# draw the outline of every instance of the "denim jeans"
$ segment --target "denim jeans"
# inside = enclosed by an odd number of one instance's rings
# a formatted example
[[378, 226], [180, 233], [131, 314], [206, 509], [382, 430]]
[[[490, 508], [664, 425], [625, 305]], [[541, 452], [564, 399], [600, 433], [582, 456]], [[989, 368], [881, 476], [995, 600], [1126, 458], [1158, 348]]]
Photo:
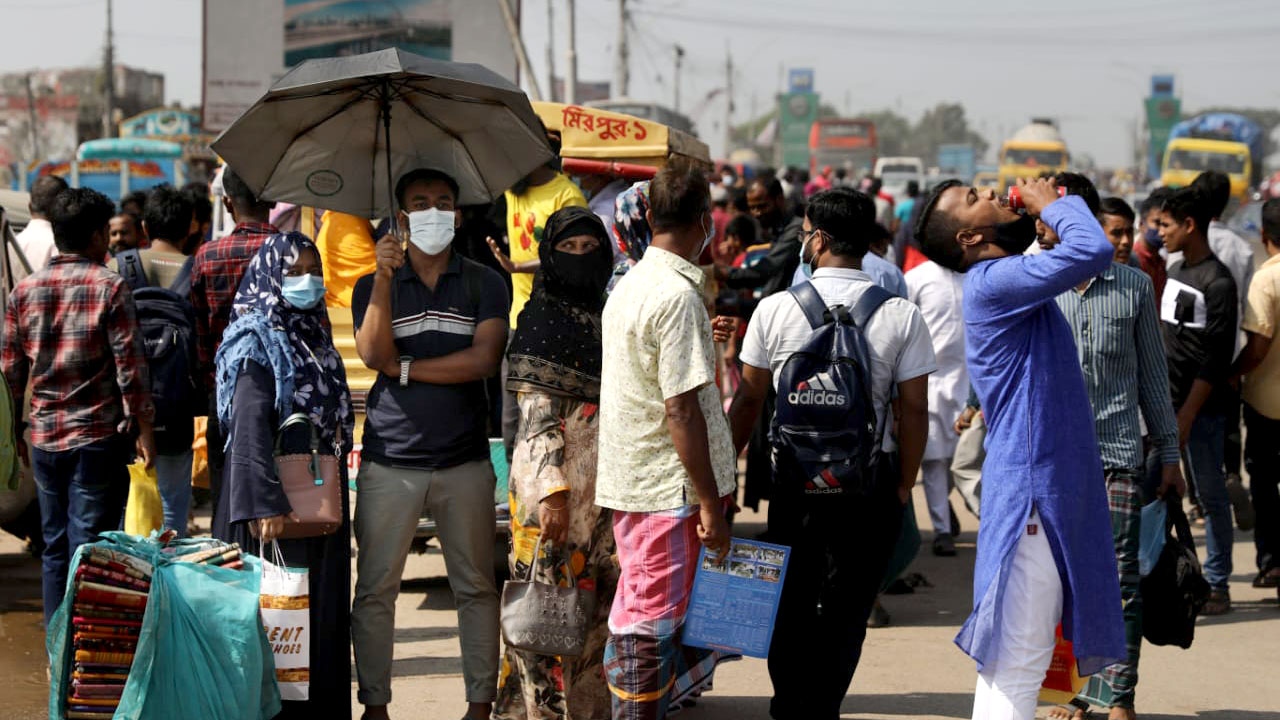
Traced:
[[46, 546], [42, 556], [42, 584], [45, 625], [63, 599], [71, 556], [80, 545], [93, 541], [98, 533], [119, 528], [129, 488], [128, 464], [132, 454], [131, 444], [125, 436], [114, 436], [79, 448], [53, 452], [32, 447], [33, 474], [37, 486], [43, 536]]
[[1226, 487], [1222, 461], [1224, 449], [1226, 422], [1225, 416], [1202, 413], [1194, 421], [1185, 450], [1185, 462], [1206, 512], [1206, 541], [1207, 557], [1203, 567], [1205, 577], [1213, 590], [1226, 592], [1232, 568], [1232, 549], [1234, 534], [1232, 511]]
[[191, 477], [193, 458], [193, 452], [190, 448], [181, 454], [158, 454], [155, 459], [155, 468], [157, 475], [158, 490], [162, 500], [165, 528], [175, 530], [179, 537], [186, 537], [188, 515], [192, 493]]

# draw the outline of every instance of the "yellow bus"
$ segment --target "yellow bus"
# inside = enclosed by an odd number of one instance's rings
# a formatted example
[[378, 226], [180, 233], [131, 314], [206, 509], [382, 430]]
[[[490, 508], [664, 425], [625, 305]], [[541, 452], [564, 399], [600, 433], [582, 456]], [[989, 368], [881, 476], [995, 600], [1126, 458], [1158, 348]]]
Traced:
[[1246, 144], [1238, 142], [1190, 138], [1176, 138], [1169, 141], [1163, 159], [1161, 183], [1169, 187], [1181, 187], [1189, 185], [1202, 171], [1217, 170], [1226, 174], [1230, 179], [1232, 199], [1246, 202], [1251, 168], [1251, 156], [1249, 148]]
[[1054, 173], [1066, 171], [1068, 163], [1068, 153], [1065, 143], [1060, 140], [1022, 140], [1012, 139], [1005, 142], [1001, 148], [998, 181], [999, 192], [1003, 192], [1019, 178], [1036, 178], [1047, 172]]

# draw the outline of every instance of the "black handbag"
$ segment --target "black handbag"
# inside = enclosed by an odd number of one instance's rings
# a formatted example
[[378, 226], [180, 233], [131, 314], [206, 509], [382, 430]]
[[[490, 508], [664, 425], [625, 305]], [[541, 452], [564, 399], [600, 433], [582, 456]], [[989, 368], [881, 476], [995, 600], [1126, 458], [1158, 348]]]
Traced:
[[1195, 621], [1208, 599], [1211, 588], [1204, 578], [1187, 518], [1181, 506], [1181, 498], [1172, 492], [1165, 496], [1168, 507], [1165, 544], [1157, 563], [1150, 573], [1139, 582], [1143, 605], [1143, 636], [1154, 645], [1175, 645], [1184, 649], [1189, 648], [1194, 640]]

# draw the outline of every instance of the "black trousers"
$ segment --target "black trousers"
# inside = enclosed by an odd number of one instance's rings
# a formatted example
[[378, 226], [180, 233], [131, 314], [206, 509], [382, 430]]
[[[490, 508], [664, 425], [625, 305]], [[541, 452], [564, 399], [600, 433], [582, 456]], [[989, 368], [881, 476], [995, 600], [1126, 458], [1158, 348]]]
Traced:
[[799, 491], [800, 481], [777, 479], [767, 521], [771, 541], [792, 548], [768, 659], [768, 667], [774, 690], [770, 713], [775, 720], [836, 720], [859, 661], [869, 613], [878, 594], [886, 567], [900, 531], [903, 511], [894, 486], [886, 487], [869, 497], [806, 495]]
[[1276, 443], [1280, 435], [1280, 421], [1263, 416], [1245, 404], [1244, 416], [1248, 431], [1245, 447], [1245, 464], [1250, 476], [1250, 488], [1257, 519], [1254, 534], [1257, 564], [1260, 571], [1265, 572], [1280, 566], [1280, 482], [1280, 446]]

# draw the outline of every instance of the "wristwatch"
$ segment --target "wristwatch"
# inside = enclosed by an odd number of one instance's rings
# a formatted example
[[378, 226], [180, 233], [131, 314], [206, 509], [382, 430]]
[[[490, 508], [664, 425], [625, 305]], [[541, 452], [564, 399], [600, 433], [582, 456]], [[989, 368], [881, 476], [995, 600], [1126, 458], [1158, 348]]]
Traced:
[[405, 387], [409, 386], [409, 377], [410, 367], [413, 360], [412, 356], [399, 356], [400, 368], [400, 379], [399, 377], [400, 386]]

